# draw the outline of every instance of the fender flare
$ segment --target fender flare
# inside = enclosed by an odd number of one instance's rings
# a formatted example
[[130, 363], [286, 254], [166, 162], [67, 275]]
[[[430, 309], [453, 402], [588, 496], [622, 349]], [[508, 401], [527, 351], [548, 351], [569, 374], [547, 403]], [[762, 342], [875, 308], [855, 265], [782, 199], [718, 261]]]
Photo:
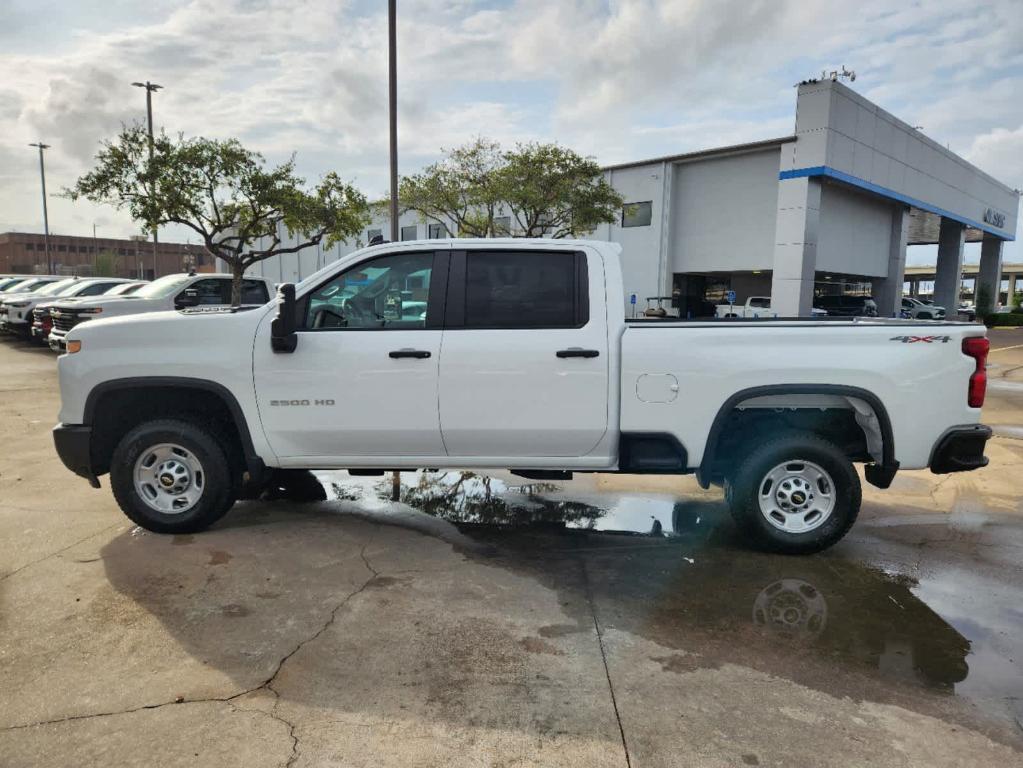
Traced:
[[881, 488], [888, 488], [900, 464], [895, 459], [894, 437], [888, 412], [879, 398], [870, 391], [855, 386], [823, 384], [780, 384], [753, 387], [741, 390], [730, 396], [719, 409], [709, 432], [697, 476], [699, 484], [704, 488], [709, 488], [713, 458], [728, 416], [743, 401], [759, 397], [781, 395], [835, 395], [859, 399], [871, 406], [878, 421], [882, 439], [882, 461], [880, 465], [872, 464], [867, 466], [866, 475], [868, 482]]
[[98, 402], [107, 394], [121, 390], [129, 390], [160, 387], [170, 387], [201, 390], [217, 396], [226, 406], [239, 436], [246, 467], [252, 477], [261, 477], [268, 469], [260, 456], [256, 453], [246, 418], [234, 394], [223, 385], [209, 380], [187, 377], [157, 376], [159, 377], [131, 377], [108, 380], [96, 385], [89, 393], [86, 400], [83, 415], [83, 424], [93, 426], [93, 419]]

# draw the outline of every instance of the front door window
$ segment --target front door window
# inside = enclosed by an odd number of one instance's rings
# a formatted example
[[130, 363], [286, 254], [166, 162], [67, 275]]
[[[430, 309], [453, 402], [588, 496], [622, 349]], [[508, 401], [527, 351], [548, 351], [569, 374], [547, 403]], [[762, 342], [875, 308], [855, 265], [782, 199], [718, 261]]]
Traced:
[[434, 257], [432, 253], [406, 253], [389, 255], [361, 263], [335, 277], [314, 291], [309, 297], [305, 319], [305, 328], [315, 330], [420, 329], [426, 327], [430, 282]]

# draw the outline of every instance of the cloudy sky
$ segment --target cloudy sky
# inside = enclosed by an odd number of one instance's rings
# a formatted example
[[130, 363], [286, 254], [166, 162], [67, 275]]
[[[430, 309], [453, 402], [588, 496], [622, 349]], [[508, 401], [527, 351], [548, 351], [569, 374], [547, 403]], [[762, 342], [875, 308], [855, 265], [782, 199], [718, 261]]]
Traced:
[[[793, 0], [399, 0], [400, 168], [409, 172], [435, 159], [439, 151], [483, 134], [506, 143], [530, 139], [555, 140], [609, 163], [790, 134], [794, 125], [795, 82], [843, 64], [857, 71], [855, 89], [1011, 186], [1023, 188], [1023, 19], [1020, 0], [829, 1]], [[275, 161], [296, 153], [299, 169], [311, 179], [334, 169], [375, 197], [387, 192], [386, 2], [376, 0], [0, 0], [0, 230], [42, 231], [37, 157], [26, 143], [41, 139], [54, 146], [46, 156], [50, 189], [69, 184], [88, 167], [100, 140], [115, 133], [121, 123], [144, 118], [144, 92], [129, 83], [149, 79], [166, 86], [155, 98], [155, 122], [171, 133], [235, 136]], [[135, 231], [130, 221], [114, 210], [50, 198], [51, 230], [62, 233], [126, 235]], [[1023, 261], [1023, 249], [1012, 244], [1005, 257]]]

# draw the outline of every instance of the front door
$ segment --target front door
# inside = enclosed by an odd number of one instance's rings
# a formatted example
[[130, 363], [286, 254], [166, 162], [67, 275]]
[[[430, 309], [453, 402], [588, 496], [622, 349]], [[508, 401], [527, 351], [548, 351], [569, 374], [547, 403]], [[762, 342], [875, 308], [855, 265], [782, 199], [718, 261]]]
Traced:
[[361, 262], [328, 279], [299, 300], [304, 313], [294, 354], [274, 354], [269, 347], [269, 315], [257, 337], [254, 364], [257, 400], [265, 434], [275, 454], [287, 465], [289, 458], [307, 464], [312, 456], [323, 467], [373, 463], [370, 457], [380, 457], [383, 466], [415, 465], [417, 460], [443, 457], [437, 405], [441, 339], [440, 318], [433, 317], [444, 285], [435, 286], [436, 263], [446, 260], [446, 254], [402, 251]]
[[440, 377], [440, 416], [445, 446], [450, 457], [480, 458], [582, 457], [594, 450], [607, 430], [609, 366], [603, 266], [598, 256], [567, 250], [507, 250], [452, 251]]

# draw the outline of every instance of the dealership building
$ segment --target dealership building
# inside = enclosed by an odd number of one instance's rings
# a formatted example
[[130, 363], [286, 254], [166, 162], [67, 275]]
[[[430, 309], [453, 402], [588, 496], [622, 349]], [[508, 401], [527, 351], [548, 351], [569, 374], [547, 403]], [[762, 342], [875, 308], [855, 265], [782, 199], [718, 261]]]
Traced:
[[[828, 79], [798, 85], [794, 134], [744, 144], [608, 166], [604, 175], [627, 202], [617, 222], [601, 226], [591, 237], [621, 244], [626, 295], [636, 294], [641, 307], [646, 297], [671, 296], [680, 315], [701, 316], [733, 289], [739, 302], [750, 296], [771, 296], [773, 311], [780, 315], [809, 315], [815, 295], [844, 292], [871, 293], [882, 315], [894, 315], [904, 290], [907, 246], [919, 244], [937, 244], [933, 299], [949, 308], [958, 306], [965, 242], [981, 242], [981, 261], [975, 283], [997, 297], [1002, 289], [1002, 245], [1015, 238], [1020, 194], [842, 84]], [[315, 249], [258, 264], [253, 271], [281, 281], [295, 281], [355, 248], [354, 244], [330, 250]], [[410, 211], [400, 221], [401, 240], [447, 236], [443, 226], [426, 224]], [[389, 229], [387, 218], [376, 220], [364, 234], [364, 240]]]

